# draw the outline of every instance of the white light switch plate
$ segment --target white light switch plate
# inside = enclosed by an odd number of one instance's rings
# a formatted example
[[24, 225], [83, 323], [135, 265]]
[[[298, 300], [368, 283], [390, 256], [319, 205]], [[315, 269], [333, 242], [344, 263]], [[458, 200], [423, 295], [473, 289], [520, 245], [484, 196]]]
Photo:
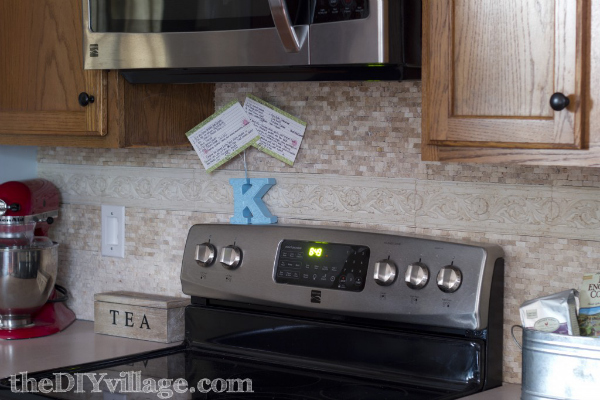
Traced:
[[101, 252], [103, 256], [125, 258], [125, 206], [115, 206], [101, 205], [101, 212], [102, 234], [102, 248]]

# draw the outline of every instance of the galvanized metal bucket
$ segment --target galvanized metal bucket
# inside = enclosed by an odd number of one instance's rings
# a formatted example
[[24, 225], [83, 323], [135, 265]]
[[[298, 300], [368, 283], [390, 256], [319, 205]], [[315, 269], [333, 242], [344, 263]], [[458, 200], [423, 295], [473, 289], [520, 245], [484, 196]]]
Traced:
[[531, 330], [524, 330], [523, 335], [522, 358], [522, 389], [521, 400], [596, 400], [600, 398], [600, 339], [588, 337], [570, 336]]

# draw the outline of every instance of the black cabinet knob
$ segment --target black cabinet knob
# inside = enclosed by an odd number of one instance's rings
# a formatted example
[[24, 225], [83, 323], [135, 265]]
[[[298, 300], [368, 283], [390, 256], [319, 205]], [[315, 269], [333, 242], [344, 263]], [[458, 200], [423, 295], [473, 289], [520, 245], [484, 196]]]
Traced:
[[94, 96], [89, 96], [88, 93], [84, 92], [83, 92], [79, 94], [78, 99], [79, 104], [83, 107], [87, 106], [89, 104], [94, 102], [95, 100]]
[[567, 108], [570, 102], [569, 98], [563, 94], [561, 93], [555, 93], [551, 96], [550, 101], [550, 105], [553, 110], [557, 111], [561, 111], [566, 108]]

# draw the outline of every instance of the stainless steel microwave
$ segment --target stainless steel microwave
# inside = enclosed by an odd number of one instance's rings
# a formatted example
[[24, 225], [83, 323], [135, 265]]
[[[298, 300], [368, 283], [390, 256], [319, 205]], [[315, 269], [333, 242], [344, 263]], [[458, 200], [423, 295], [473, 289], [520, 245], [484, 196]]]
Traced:
[[263, 81], [323, 80], [419, 79], [421, 62], [421, 0], [83, 0], [84, 69], [118, 69], [132, 83], [160, 82]]

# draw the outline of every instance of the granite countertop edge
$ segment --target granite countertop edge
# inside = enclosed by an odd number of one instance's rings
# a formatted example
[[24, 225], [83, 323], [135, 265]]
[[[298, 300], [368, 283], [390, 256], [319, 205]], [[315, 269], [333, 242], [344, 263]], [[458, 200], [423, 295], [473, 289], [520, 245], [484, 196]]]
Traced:
[[157, 350], [178, 346], [182, 342], [163, 343], [98, 334], [94, 333], [94, 321], [77, 320], [63, 331], [46, 337], [17, 340], [0, 340], [0, 378], [5, 378], [23, 372], [31, 373], [120, 357]]

